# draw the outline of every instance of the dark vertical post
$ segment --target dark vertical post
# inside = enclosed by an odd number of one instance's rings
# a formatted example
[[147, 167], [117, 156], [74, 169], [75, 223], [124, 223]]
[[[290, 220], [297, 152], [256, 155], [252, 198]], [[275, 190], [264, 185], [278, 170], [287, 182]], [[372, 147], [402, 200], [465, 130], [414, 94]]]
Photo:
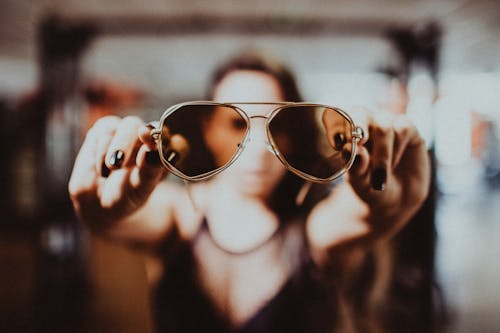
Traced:
[[[435, 262], [436, 252], [436, 239], [435, 212], [437, 196], [436, 175], [436, 162], [434, 150], [434, 143], [430, 141], [429, 150], [432, 166], [432, 173], [430, 193], [423, 206], [414, 217], [396, 238], [395, 272], [392, 290], [393, 304], [390, 310], [394, 319], [395, 331], [418, 332], [427, 332], [440, 331], [437, 326], [442, 319], [443, 312], [441, 299], [436, 280]], [[440, 27], [435, 21], [410, 28], [388, 30], [387, 37], [392, 43], [402, 59], [404, 76], [410, 79], [414, 72], [415, 68], [426, 71], [433, 81], [436, 94], [438, 87], [437, 77], [439, 70], [439, 56], [442, 32]]]
[[42, 172], [41, 186], [42, 190], [42, 207], [39, 215], [37, 289], [37, 304], [36, 313], [38, 330], [42, 332], [49, 331], [70, 331], [75, 332], [82, 328], [82, 317], [85, 312], [85, 299], [87, 292], [87, 277], [83, 249], [84, 240], [81, 229], [74, 218], [67, 190], [67, 185], [81, 132], [79, 125], [82, 113], [78, 92], [79, 63], [81, 55], [93, 35], [93, 29], [85, 24], [69, 24], [55, 16], [49, 16], [41, 22], [38, 32], [40, 75], [40, 100], [38, 105], [42, 120], [39, 125], [43, 136], [40, 143], [43, 158], [41, 162]]
[[70, 214], [71, 208], [66, 188], [72, 163], [77, 149], [76, 141], [81, 134], [79, 124], [82, 113], [78, 91], [79, 77], [79, 64], [82, 53], [93, 35], [93, 28], [84, 24], [73, 24], [67, 23], [55, 16], [50, 16], [41, 22], [38, 38], [39, 45], [40, 77], [41, 112], [45, 115], [45, 146], [44, 185], [47, 214], [55, 217]]
[[9, 191], [12, 187], [11, 178], [9, 174], [10, 170], [10, 163], [12, 155], [12, 146], [6, 143], [11, 139], [12, 129], [8, 126], [12, 126], [13, 122], [11, 120], [13, 111], [6, 98], [5, 99], [0, 97], [0, 147], [3, 155], [4, 163], [0, 163], [0, 188], [2, 188], [0, 195], [0, 210], [3, 216], [2, 227], [7, 223], [11, 223], [12, 213], [12, 204], [10, 198]]

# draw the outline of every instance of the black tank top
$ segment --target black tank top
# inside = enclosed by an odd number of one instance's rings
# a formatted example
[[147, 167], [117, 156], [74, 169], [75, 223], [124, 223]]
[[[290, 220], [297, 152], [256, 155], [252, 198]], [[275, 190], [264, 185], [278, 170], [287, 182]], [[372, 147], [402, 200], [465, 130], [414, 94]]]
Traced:
[[[208, 297], [201, 288], [196, 278], [196, 266], [192, 247], [199, 237], [195, 237], [191, 242], [181, 241], [169, 255], [169, 260], [165, 264], [164, 274], [154, 293], [154, 319], [157, 332], [180, 333], [286, 333], [331, 333], [336, 322], [334, 296], [331, 289], [326, 287], [319, 275], [317, 269], [311, 260], [305, 238], [301, 232], [300, 250], [295, 253], [298, 257], [298, 266], [278, 293], [249, 320], [241, 328], [233, 329], [226, 319], [222, 317]], [[199, 233], [209, 233], [206, 221], [203, 221]], [[274, 237], [283, 235], [284, 228], [280, 228]]]

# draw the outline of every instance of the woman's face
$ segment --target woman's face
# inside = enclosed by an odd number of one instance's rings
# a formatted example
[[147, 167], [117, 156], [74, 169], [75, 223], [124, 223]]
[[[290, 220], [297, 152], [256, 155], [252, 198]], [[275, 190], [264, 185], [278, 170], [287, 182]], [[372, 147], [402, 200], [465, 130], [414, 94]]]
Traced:
[[[251, 118], [255, 116], [268, 116], [273, 107], [258, 105], [246, 105], [241, 106], [251, 119], [251, 128], [248, 141], [244, 150], [235, 162], [218, 177], [218, 181], [222, 181], [243, 194], [265, 199], [269, 196], [286, 173], [286, 169], [271, 151], [267, 139], [264, 118]], [[283, 101], [283, 94], [278, 82], [275, 78], [263, 72], [247, 70], [240, 70], [231, 72], [223, 78], [215, 88], [213, 99], [219, 102], [274, 102]], [[234, 153], [235, 147], [242, 143], [241, 139], [245, 131], [245, 121], [237, 115], [223, 110], [216, 109], [204, 123], [207, 145], [212, 152], [218, 165], [222, 164], [230, 159]]]

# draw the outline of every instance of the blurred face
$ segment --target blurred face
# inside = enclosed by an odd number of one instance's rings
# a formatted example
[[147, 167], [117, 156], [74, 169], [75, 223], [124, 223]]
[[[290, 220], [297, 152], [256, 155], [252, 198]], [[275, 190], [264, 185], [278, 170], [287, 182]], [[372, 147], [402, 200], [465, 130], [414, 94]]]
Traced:
[[[265, 127], [265, 118], [251, 118], [257, 116], [268, 116], [273, 106], [241, 106], [251, 119], [251, 128], [248, 141], [242, 153], [231, 166], [217, 177], [217, 181], [221, 181], [232, 187], [242, 194], [257, 197], [264, 199], [268, 197], [286, 173], [286, 169], [271, 151], [267, 139]], [[283, 93], [277, 81], [270, 75], [256, 71], [243, 70], [232, 72], [225, 76], [215, 88], [213, 97], [215, 101], [224, 102], [277, 102], [283, 100]], [[245, 121], [236, 114], [220, 109], [216, 109], [204, 123], [207, 144], [212, 152], [218, 164], [222, 161], [228, 161], [232, 156], [237, 146], [243, 143], [241, 139], [246, 129]]]

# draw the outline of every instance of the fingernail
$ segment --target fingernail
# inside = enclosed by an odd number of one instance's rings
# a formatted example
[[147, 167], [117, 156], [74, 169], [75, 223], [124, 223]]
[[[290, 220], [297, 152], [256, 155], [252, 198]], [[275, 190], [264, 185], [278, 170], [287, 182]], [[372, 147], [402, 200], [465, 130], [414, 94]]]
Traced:
[[353, 164], [355, 167], [359, 165], [361, 160], [361, 158], [358, 154], [357, 156], [356, 154]]
[[112, 166], [116, 168], [120, 168], [122, 163], [123, 163], [124, 157], [124, 152], [121, 150], [116, 150], [110, 158], [109, 162]]
[[107, 178], [108, 177], [110, 173], [110, 170], [106, 165], [104, 161], [103, 162], [101, 166], [101, 176], [105, 178]]
[[351, 158], [351, 152], [347, 150], [343, 150], [342, 154], [343, 158], [347, 161]]
[[155, 166], [156, 166], [160, 165], [160, 161], [159, 154], [157, 151], [148, 151], [147, 153], [146, 151], [145, 159], [148, 165]]
[[384, 190], [387, 177], [387, 173], [385, 168], [382, 167], [374, 169], [371, 176], [371, 182], [372, 188], [378, 191], [382, 191]]

